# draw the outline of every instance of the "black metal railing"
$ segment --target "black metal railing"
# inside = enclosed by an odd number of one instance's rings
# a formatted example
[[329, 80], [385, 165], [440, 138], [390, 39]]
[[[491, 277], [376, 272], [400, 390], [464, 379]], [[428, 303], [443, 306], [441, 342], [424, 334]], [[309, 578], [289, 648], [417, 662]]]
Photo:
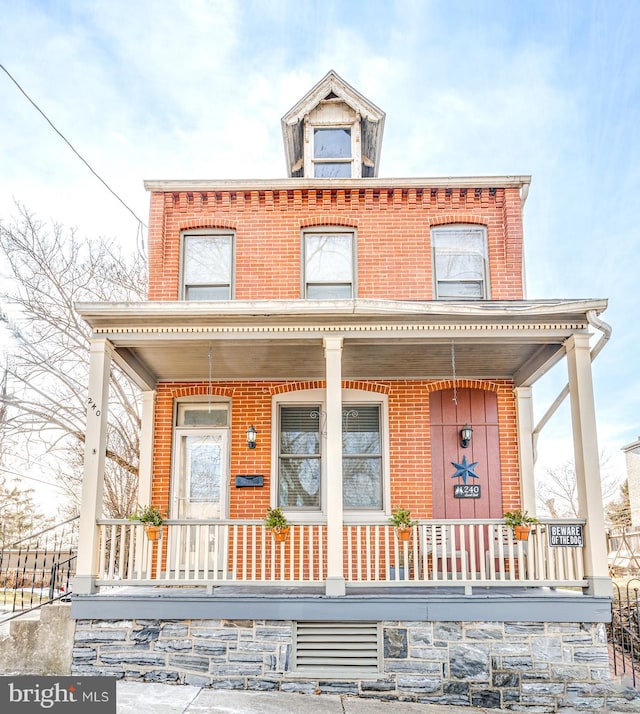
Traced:
[[614, 582], [614, 597], [612, 603], [612, 619], [608, 629], [608, 633], [612, 664], [612, 670], [615, 676], [624, 678], [635, 688], [640, 689], [640, 579], [632, 578], [622, 587]]
[[58, 524], [26, 537], [0, 550], [0, 621], [8, 620], [52, 602], [68, 597], [71, 590], [71, 580], [75, 574], [78, 534], [78, 515]]

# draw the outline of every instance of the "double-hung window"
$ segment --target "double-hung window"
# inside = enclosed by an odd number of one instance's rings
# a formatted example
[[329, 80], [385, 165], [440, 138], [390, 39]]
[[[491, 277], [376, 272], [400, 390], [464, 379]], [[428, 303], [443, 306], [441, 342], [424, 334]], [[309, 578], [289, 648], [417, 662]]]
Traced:
[[[326, 474], [323, 466], [324, 450], [326, 443], [326, 415], [321, 402], [298, 404], [278, 404], [277, 505], [286, 509], [321, 511], [324, 506], [324, 483], [332, 475]], [[382, 421], [383, 412], [381, 403], [344, 403], [342, 410], [343, 503], [345, 509], [365, 511], [380, 511], [384, 509], [383, 452]]]
[[486, 229], [480, 226], [444, 226], [433, 228], [431, 232], [436, 299], [485, 299], [489, 297], [487, 262], [487, 252]]
[[352, 150], [352, 133], [350, 128], [319, 127], [313, 129], [313, 152], [314, 178], [352, 178], [352, 165], [353, 161]]
[[233, 295], [233, 235], [229, 233], [198, 233], [183, 233], [182, 277], [183, 281], [183, 298], [187, 300], [230, 300]]
[[304, 283], [303, 287], [304, 297], [308, 299], [349, 299], [354, 297], [354, 259], [355, 249], [354, 232], [329, 231], [325, 230], [304, 232], [303, 239]]

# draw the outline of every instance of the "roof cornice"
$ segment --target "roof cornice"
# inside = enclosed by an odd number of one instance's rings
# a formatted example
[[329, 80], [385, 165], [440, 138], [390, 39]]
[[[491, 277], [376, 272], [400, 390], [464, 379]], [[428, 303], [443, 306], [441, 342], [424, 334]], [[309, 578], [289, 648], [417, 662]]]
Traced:
[[607, 300], [502, 301], [472, 302], [451, 302], [429, 301], [421, 302], [363, 299], [318, 301], [292, 300], [238, 301], [211, 302], [159, 301], [120, 303], [76, 303], [76, 310], [93, 327], [116, 324], [124, 321], [139, 324], [147, 322], [157, 325], [185, 322], [206, 324], [228, 319], [243, 319], [244, 323], [267, 318], [288, 318], [299, 321], [330, 320], [337, 323], [342, 318], [359, 316], [363, 319], [388, 319], [428, 321], [433, 320], [455, 321], [461, 323], [477, 323], [501, 321], [522, 321], [533, 322], [545, 320], [579, 319], [586, 322], [586, 314], [589, 310], [599, 314], [607, 308]]
[[150, 192], [215, 191], [305, 190], [319, 190], [348, 189], [353, 190], [399, 188], [490, 188], [508, 187], [519, 188], [531, 185], [531, 175], [510, 175], [504, 176], [453, 177], [436, 177], [426, 178], [414, 177], [400, 178], [318, 179], [307, 178], [249, 179], [144, 180], [144, 188]]

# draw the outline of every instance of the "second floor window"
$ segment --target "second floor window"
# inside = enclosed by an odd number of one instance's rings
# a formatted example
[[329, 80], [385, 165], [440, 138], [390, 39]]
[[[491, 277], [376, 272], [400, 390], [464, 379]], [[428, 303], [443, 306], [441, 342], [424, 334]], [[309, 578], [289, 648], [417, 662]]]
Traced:
[[444, 226], [432, 229], [431, 234], [433, 250], [433, 263], [436, 299], [486, 299], [489, 295], [487, 280], [487, 252], [485, 228], [480, 226]]
[[233, 253], [233, 234], [215, 234], [195, 233], [183, 235], [183, 298], [187, 300], [228, 300], [232, 299]]
[[341, 233], [337, 232], [306, 232], [303, 237], [304, 263], [304, 297], [308, 299], [349, 299], [354, 297], [354, 234], [350, 232]]

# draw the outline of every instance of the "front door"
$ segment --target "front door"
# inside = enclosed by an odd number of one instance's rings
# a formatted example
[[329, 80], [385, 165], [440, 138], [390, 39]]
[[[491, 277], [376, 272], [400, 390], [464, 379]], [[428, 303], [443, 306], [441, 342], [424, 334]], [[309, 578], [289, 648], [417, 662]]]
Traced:
[[[430, 395], [433, 515], [433, 519], [475, 519], [502, 518], [502, 495], [497, 397], [494, 392], [476, 389], [459, 388], [456, 393], [451, 389], [434, 392]], [[456, 496], [454, 485], [479, 486], [479, 497], [467, 498]], [[469, 447], [463, 448], [460, 443], [460, 431], [466, 423], [474, 429]], [[457, 467], [475, 464], [470, 472]], [[455, 474], [462, 471], [463, 476], [453, 478]]]
[[[461, 388], [438, 391], [430, 394], [432, 490], [433, 519], [461, 520], [492, 519], [502, 518], [502, 491], [497, 396], [494, 392], [476, 389]], [[487, 552], [490, 541], [498, 537], [493, 527], [486, 526], [479, 535], [483, 543], [476, 537], [476, 544], [471, 553], [469, 528], [465, 527], [466, 553], [456, 546], [456, 571], [461, 572], [464, 563], [478, 573], [483, 562], [489, 568]], [[473, 430], [471, 442], [465, 448], [461, 444], [460, 431], [467, 423]], [[453, 569], [450, 558], [446, 563], [447, 570]], [[437, 543], [433, 546], [436, 552], [443, 546]]]

